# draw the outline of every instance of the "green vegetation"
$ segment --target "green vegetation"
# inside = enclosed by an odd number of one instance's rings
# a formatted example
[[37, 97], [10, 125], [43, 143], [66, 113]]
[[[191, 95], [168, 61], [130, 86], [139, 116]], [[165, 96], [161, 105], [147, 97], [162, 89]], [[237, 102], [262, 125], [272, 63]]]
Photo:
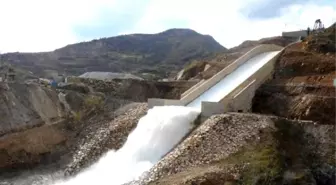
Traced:
[[196, 68], [200, 68], [205, 66], [205, 63], [203, 62], [194, 61], [192, 62], [183, 69], [186, 71], [186, 72], [192, 70]]
[[73, 115], [73, 119], [76, 123], [77, 122], [81, 121], [82, 117], [82, 112], [80, 111], [76, 112], [74, 112]]
[[98, 96], [91, 95], [87, 96], [84, 100], [84, 106], [88, 108], [93, 107], [97, 107], [101, 105], [102, 105], [103, 101], [102, 97]]
[[242, 172], [241, 177], [236, 184], [250, 185], [255, 184], [262, 185], [266, 185], [275, 184], [281, 178], [282, 168], [282, 162], [277, 151], [277, 149], [272, 140], [272, 138], [264, 138], [266, 143], [262, 143], [248, 146], [242, 149], [238, 152], [223, 160], [218, 163], [223, 167], [233, 165], [244, 166]]
[[275, 120], [276, 131], [266, 131], [261, 135], [260, 142], [243, 147], [240, 151], [224, 159], [211, 165], [218, 165], [223, 168], [234, 165], [242, 169], [239, 180], [238, 179], [237, 184], [246, 185], [265, 185], [280, 184], [284, 182], [291, 184], [298, 184], [302, 185], [311, 183], [312, 181], [321, 182], [326, 181], [335, 171], [335, 159], [334, 155], [335, 151], [335, 144], [327, 148], [325, 152], [328, 154], [326, 158], [321, 158], [321, 156], [318, 152], [318, 143], [314, 143], [315, 139], [309, 134], [304, 131], [302, 125], [285, 120]]
[[75, 123], [80, 122], [83, 118], [88, 116], [89, 115], [93, 112], [98, 111], [96, 110], [101, 110], [102, 107], [103, 109], [104, 102], [103, 98], [99, 96], [93, 95], [89, 95], [84, 98], [83, 106], [82, 104], [81, 109], [75, 112], [73, 112], [73, 119]]

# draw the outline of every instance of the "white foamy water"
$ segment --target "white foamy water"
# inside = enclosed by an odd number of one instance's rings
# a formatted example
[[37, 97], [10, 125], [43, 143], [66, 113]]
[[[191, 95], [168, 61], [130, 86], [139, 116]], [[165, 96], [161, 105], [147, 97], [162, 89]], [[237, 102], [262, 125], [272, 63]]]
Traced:
[[143, 172], [147, 171], [155, 164], [166, 154], [177, 145], [182, 138], [193, 128], [193, 123], [199, 114], [200, 112], [196, 109], [180, 106], [162, 106], [150, 109], [146, 115], [140, 119], [138, 124], [134, 131], [132, 131], [123, 147], [117, 151], [110, 151], [95, 164], [83, 172], [69, 180], [55, 183], [55, 185], [106, 185], [119, 185], [137, 179]]

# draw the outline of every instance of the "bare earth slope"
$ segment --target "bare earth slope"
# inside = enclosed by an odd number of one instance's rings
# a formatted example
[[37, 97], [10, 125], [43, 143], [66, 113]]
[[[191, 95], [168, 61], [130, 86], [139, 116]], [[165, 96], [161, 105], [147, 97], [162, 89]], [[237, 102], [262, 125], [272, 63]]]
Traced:
[[335, 63], [336, 59], [335, 50], [335, 24], [323, 33], [316, 35], [311, 35], [301, 43], [296, 44], [286, 49], [277, 62], [275, 70], [274, 79], [263, 85], [257, 92], [254, 99], [253, 108], [254, 112], [265, 114], [271, 114], [285, 117], [293, 119], [312, 120], [319, 122], [321, 124], [335, 124], [335, 88], [332, 81], [336, 78]]

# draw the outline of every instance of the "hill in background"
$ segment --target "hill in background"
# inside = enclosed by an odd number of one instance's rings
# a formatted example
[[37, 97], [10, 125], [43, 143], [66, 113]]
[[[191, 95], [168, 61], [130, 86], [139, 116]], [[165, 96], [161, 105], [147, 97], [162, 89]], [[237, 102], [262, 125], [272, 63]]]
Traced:
[[224, 51], [228, 50], [222, 46], [209, 35], [203, 35], [189, 29], [171, 29], [157, 34], [134, 34], [105, 38], [69, 45], [51, 52], [31, 53], [9, 53], [0, 55], [0, 60], [19, 66], [40, 76], [46, 76], [50, 74], [50, 70], [63, 74], [72, 75], [79, 75], [86, 72], [93, 71], [118, 72], [125, 72], [143, 76], [147, 73], [160, 78], [166, 77], [171, 72], [177, 71], [190, 61], [194, 59], [207, 56], [211, 53]]

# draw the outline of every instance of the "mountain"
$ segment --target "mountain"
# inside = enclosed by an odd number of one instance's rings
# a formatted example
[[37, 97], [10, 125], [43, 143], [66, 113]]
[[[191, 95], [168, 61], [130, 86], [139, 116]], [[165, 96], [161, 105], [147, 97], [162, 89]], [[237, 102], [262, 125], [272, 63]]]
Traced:
[[45, 76], [52, 70], [70, 75], [79, 75], [86, 72], [93, 71], [118, 72], [125, 72], [139, 75], [146, 73], [157, 75], [164, 78], [168, 73], [178, 70], [190, 61], [197, 58], [206, 56], [214, 52], [226, 51], [227, 49], [222, 46], [209, 35], [203, 35], [189, 29], [172, 29], [156, 34], [134, 34], [105, 38], [69, 45], [51, 52], [31, 53], [9, 53], [0, 55], [0, 60], [19, 66], [33, 72], [38, 75]]

